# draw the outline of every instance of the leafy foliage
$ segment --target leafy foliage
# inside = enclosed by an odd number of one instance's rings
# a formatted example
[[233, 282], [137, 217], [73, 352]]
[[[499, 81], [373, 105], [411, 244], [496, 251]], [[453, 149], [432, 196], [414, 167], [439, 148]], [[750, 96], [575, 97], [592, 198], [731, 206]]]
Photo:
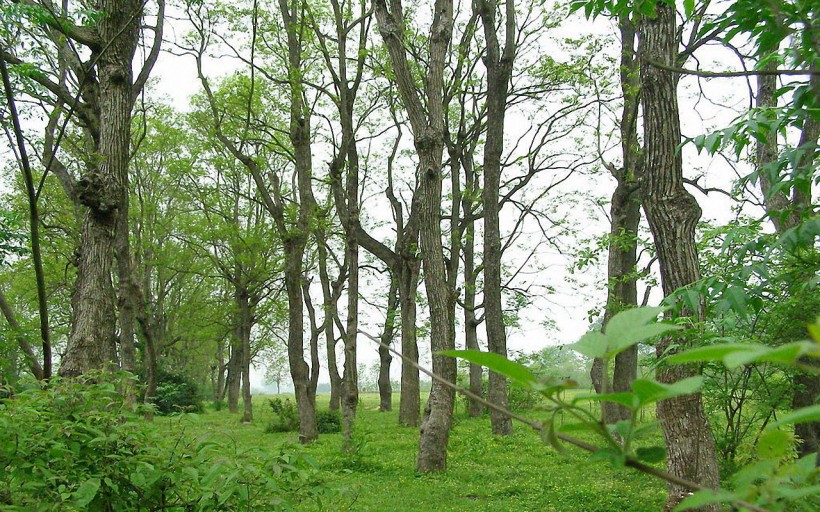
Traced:
[[[0, 402], [0, 463], [4, 477], [0, 482], [0, 508], [9, 511], [97, 511], [120, 510], [219, 511], [254, 509], [267, 510], [289, 510], [304, 500], [320, 501], [328, 495], [308, 461], [284, 448], [280, 450], [230, 450], [231, 443], [208, 439], [190, 439], [177, 432], [175, 436], [164, 436], [140, 419], [126, 402], [111, 375], [90, 372], [80, 379], [65, 381], [54, 378], [47, 388], [31, 388]], [[117, 379], [128, 378], [117, 374]]]
[[166, 371], [159, 371], [158, 376], [157, 393], [154, 403], [159, 414], [169, 414], [183, 412], [195, 412], [199, 413], [204, 410], [201, 395], [196, 385], [190, 378], [183, 374], [179, 373], [173, 373]]
[[287, 432], [294, 432], [299, 430], [299, 420], [298, 411], [294, 402], [287, 398], [283, 400], [279, 397], [276, 397], [267, 401], [275, 416], [268, 424], [265, 429], [266, 433]]

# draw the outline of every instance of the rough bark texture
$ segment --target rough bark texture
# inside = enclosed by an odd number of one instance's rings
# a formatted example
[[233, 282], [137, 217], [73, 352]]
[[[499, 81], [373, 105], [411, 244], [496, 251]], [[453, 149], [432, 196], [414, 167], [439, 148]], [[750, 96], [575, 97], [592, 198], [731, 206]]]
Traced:
[[[609, 169], [617, 183], [612, 196], [610, 209], [611, 227], [608, 249], [608, 296], [603, 324], [604, 329], [609, 320], [618, 312], [637, 305], [637, 281], [636, 274], [638, 229], [641, 217], [639, 192], [640, 168], [640, 151], [637, 128], [640, 82], [638, 63], [635, 52], [635, 27], [627, 15], [620, 15], [619, 26], [621, 36], [620, 81], [624, 103], [620, 123], [621, 142], [623, 165], [620, 169], [610, 165]], [[637, 373], [638, 346], [636, 345], [616, 355], [611, 387], [614, 392], [629, 391]], [[602, 402], [602, 418], [607, 424], [630, 418], [629, 408], [609, 402]], [[597, 393], [603, 392], [603, 364], [599, 358], [593, 362], [591, 377]]]
[[[681, 139], [675, 75], [644, 62], [649, 60], [673, 66], [677, 50], [675, 10], [664, 4], [657, 4], [657, 17], [643, 20], [640, 30], [639, 56], [643, 63], [640, 68], [642, 102], [644, 117], [644, 164], [641, 188], [644, 210], [653, 235], [659, 261], [664, 294], [668, 295], [679, 288], [697, 281], [700, 277], [695, 241], [695, 230], [701, 211], [694, 197], [684, 188], [681, 155], [677, 149]], [[714, 441], [704, 410], [700, 393], [658, 402], [657, 411], [667, 445], [667, 471], [710, 488], [717, 488], [719, 480]], [[660, 382], [672, 383], [696, 373], [689, 367], [680, 365], [660, 369], [658, 375]], [[667, 507], [670, 511], [685, 495], [686, 490], [670, 484]], [[665, 338], [658, 342], [656, 349], [659, 356], [666, 353], [672, 340]], [[719, 510], [718, 506], [708, 506], [704, 510]], [[690, 312], [699, 317], [702, 311]]]
[[75, 376], [92, 369], [107, 367], [115, 362], [115, 323], [116, 299], [111, 277], [113, 262], [118, 210], [127, 184], [132, 102], [132, 61], [136, 47], [143, 2], [132, 0], [99, 0], [97, 9], [108, 14], [101, 17], [96, 29], [104, 49], [98, 56], [100, 130], [98, 152], [101, 157], [101, 162], [78, 183], [78, 195], [80, 202], [88, 208], [83, 223], [77, 268], [78, 272], [72, 297], [72, 326], [67, 348], [60, 369], [60, 376]]
[[[484, 152], [484, 180], [482, 192], [484, 227], [484, 286], [485, 324], [489, 351], [507, 357], [506, 330], [503, 314], [501, 267], [502, 253], [499, 216], [500, 210], [499, 199], [506, 105], [516, 48], [515, 2], [511, 0], [506, 1], [505, 41], [504, 50], [500, 49], [496, 25], [496, 13], [497, 5], [495, 1], [484, 0], [473, 3], [482, 20], [487, 47], [487, 54], [484, 60], [487, 71], [487, 128]], [[488, 400], [505, 409], [508, 403], [507, 379], [496, 372], [489, 371]], [[508, 416], [491, 408], [490, 414], [493, 434], [512, 435], [512, 419]]]

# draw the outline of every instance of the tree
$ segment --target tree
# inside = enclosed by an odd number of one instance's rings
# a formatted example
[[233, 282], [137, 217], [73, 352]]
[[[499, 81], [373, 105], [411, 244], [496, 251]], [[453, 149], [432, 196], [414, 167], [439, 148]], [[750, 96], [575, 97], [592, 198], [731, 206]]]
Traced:
[[[675, 74], [652, 64], [674, 65], [677, 56], [676, 11], [671, 6], [657, 3], [654, 17], [644, 18], [640, 26], [638, 52], [640, 62], [641, 102], [643, 110], [644, 140], [644, 155], [641, 191], [643, 206], [653, 237], [660, 266], [663, 291], [667, 295], [700, 279], [694, 230], [702, 212], [694, 197], [683, 187], [682, 158], [678, 148], [681, 141]], [[670, 474], [682, 476], [710, 488], [718, 488], [719, 480], [714, 441], [699, 393], [660, 401], [657, 408], [668, 450], [667, 467]], [[694, 370], [685, 366], [661, 368], [658, 378], [661, 383], [672, 383], [693, 375]], [[671, 508], [683, 499], [686, 490], [671, 484], [667, 507]], [[674, 340], [667, 335], [656, 344], [658, 357], [666, 356]], [[687, 312], [697, 321], [702, 320], [701, 305], [697, 310]]]
[[[384, 0], [373, 3], [380, 33], [389, 53], [402, 101], [413, 131], [415, 147], [419, 161], [418, 168], [420, 182], [419, 231], [426, 292], [430, 307], [431, 337], [431, 348], [433, 352], [433, 372], [451, 382], [455, 382], [456, 372], [455, 361], [437, 352], [454, 348], [454, 320], [451, 314], [450, 302], [454, 300], [447, 288], [446, 272], [441, 237], [440, 215], [442, 200], [442, 157], [444, 146], [444, 117], [443, 76], [447, 49], [450, 45], [453, 27], [453, 3], [449, 0], [439, 0], [435, 2], [429, 38], [428, 61], [423, 92], [415, 82], [408, 64], [404, 35], [405, 19], [401, 1], [391, 1], [389, 8]], [[422, 422], [417, 470], [421, 472], [443, 471], [446, 467], [447, 447], [454, 403], [454, 391], [434, 380]]]
[[[637, 254], [638, 228], [641, 220], [640, 201], [641, 154], [638, 138], [638, 111], [640, 95], [638, 60], [635, 53], [636, 27], [632, 19], [636, 15], [623, 11], [619, 16], [618, 21], [621, 42], [620, 63], [620, 85], [623, 102], [619, 126], [621, 143], [622, 164], [619, 168], [610, 163], [604, 163], [617, 182], [611, 199], [610, 208], [611, 225], [607, 250], [607, 304], [603, 321], [604, 329], [609, 319], [621, 310], [638, 305], [637, 290]], [[637, 373], [637, 344], [616, 355], [611, 390], [617, 392], [628, 391]], [[602, 406], [604, 421], [614, 423], [627, 417], [629, 411], [616, 404], [604, 402]], [[592, 378], [597, 392], [604, 392], [610, 385], [602, 380], [610, 378], [605, 374], [599, 358], [593, 362]]]
[[[489, 351], [505, 357], [507, 351], [505, 326], [502, 301], [501, 262], [501, 240], [499, 218], [499, 193], [501, 173], [501, 164], [504, 142], [504, 124], [510, 83], [516, 51], [516, 28], [515, 1], [507, 0], [505, 4], [505, 44], [501, 49], [496, 26], [496, 3], [485, 0], [473, 3], [481, 18], [487, 46], [484, 62], [487, 69], [487, 130], [483, 164], [484, 179], [482, 193], [484, 228], [484, 291], [485, 321]], [[505, 376], [490, 371], [488, 396], [490, 401], [502, 407], [507, 406], [507, 384]], [[490, 413], [493, 433], [503, 435], [512, 435], [512, 420], [508, 417], [493, 409]]]
[[[41, 49], [51, 45], [47, 51], [57, 56], [45, 65], [57, 64], [57, 69], [29, 74], [31, 80], [51, 94], [47, 101], [55, 106], [52, 121], [56, 120], [63, 105], [68, 105], [85, 132], [89, 143], [88, 155], [95, 154], [102, 158], [87, 160], [87, 171], [76, 183], [55, 156], [56, 148], [53, 140], [47, 140], [44, 152], [46, 170], [56, 173], [71, 197], [86, 207], [77, 264], [78, 273], [72, 298], [73, 315], [67, 349], [60, 368], [60, 375], [75, 376], [91, 369], [109, 366], [117, 361], [117, 348], [115, 340], [116, 298], [111, 278], [118, 218], [124, 215], [119, 210], [127, 210], [128, 172], [131, 114], [134, 102], [146, 82], [158, 54], [161, 35], [157, 38], [139, 74], [133, 78], [132, 63], [141, 32], [140, 23], [145, 3], [132, 0], [101, 0], [95, 4], [95, 12], [106, 14], [92, 17], [91, 26], [74, 25], [76, 7], [65, 2], [60, 10], [49, 0], [27, 2]], [[9, 52], [4, 51], [2, 57], [5, 62], [19, 66], [37, 66]], [[164, 3], [160, 0], [155, 35], [160, 33]], [[76, 92], [69, 89], [68, 73], [73, 73], [79, 86]], [[80, 45], [87, 50], [88, 59], [84, 62], [74, 45]], [[50, 124], [52, 134], [56, 121]]]

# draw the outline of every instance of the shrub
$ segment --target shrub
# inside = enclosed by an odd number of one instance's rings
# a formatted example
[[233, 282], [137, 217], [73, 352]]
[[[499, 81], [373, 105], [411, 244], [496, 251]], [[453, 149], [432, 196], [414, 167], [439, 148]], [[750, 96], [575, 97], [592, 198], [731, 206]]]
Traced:
[[281, 398], [277, 397], [267, 401], [274, 414], [272, 420], [265, 426], [265, 433], [296, 432], [299, 428], [299, 418], [297, 409], [295, 404], [289, 399], [282, 400]]
[[197, 386], [190, 378], [183, 374], [177, 374], [166, 371], [159, 371], [156, 395], [154, 402], [158, 414], [169, 414], [183, 412], [192, 412], [201, 413], [204, 409], [201, 396]]
[[134, 413], [110, 374], [96, 374], [72, 380], [52, 379], [48, 388], [21, 391], [15, 397], [0, 401], [0, 467], [4, 476], [0, 481], [0, 511], [48, 512], [55, 511], [163, 510], [167, 511], [288, 510], [303, 500], [321, 500], [330, 492], [316, 478], [316, 472], [306, 460], [286, 449], [272, 453], [260, 450], [225, 452], [233, 443], [202, 442], [181, 436], [170, 438], [159, 434]]
[[316, 416], [318, 433], [323, 434], [337, 433], [341, 431], [341, 417], [339, 413], [335, 411], [325, 410], [318, 411]]

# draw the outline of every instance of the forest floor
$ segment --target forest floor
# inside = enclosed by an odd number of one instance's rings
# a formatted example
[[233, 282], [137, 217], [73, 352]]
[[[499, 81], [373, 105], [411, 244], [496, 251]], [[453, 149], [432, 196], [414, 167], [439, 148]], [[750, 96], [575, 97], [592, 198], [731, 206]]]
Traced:
[[[238, 415], [208, 409], [205, 414], [156, 419], [156, 426], [177, 435], [181, 432], [192, 438], [212, 434], [223, 435], [240, 450], [268, 446], [277, 451], [284, 443], [308, 456], [320, 469], [320, 477], [330, 487], [340, 490], [340, 496], [330, 508], [334, 510], [371, 511], [511, 511], [598, 512], [657, 511], [663, 507], [666, 485], [650, 477], [625, 468], [614, 468], [608, 463], [574, 450], [566, 458], [541, 441], [539, 434], [519, 424], [513, 436], [505, 438], [491, 436], [488, 418], [467, 418], [460, 400], [450, 438], [447, 474], [419, 476], [414, 471], [418, 437], [418, 429], [400, 427], [397, 422], [397, 411], [379, 413], [377, 394], [362, 394], [355, 437], [358, 448], [353, 456], [341, 453], [341, 434], [323, 434], [317, 442], [305, 447], [295, 445], [296, 435], [265, 433], [264, 428], [273, 416], [265, 396], [254, 397], [254, 423], [241, 425]], [[328, 396], [319, 396], [317, 402], [326, 407]], [[527, 415], [538, 418], [537, 410]], [[393, 399], [397, 410], [397, 396]]]

